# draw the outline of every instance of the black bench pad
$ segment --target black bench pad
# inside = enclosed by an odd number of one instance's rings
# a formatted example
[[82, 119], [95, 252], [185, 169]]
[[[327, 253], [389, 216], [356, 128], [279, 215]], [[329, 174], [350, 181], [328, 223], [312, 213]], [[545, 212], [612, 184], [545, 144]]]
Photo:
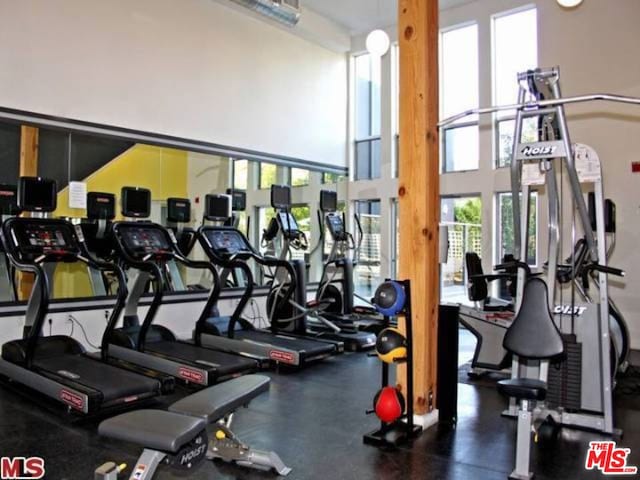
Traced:
[[268, 391], [270, 379], [263, 375], [245, 375], [205, 389], [182, 399], [169, 406], [168, 411], [203, 419], [208, 423], [215, 422], [244, 405], [261, 393]]
[[508, 396], [518, 398], [516, 399], [536, 400], [541, 401], [545, 399], [547, 391], [547, 386], [546, 382], [534, 379], [520, 378], [514, 379], [500, 380], [497, 385], [500, 392]]
[[178, 452], [182, 446], [191, 441], [206, 428], [206, 423], [201, 419], [160, 410], [138, 410], [116, 416], [102, 422], [99, 426], [99, 434], [103, 436], [137, 444], [147, 448], [172, 453]]

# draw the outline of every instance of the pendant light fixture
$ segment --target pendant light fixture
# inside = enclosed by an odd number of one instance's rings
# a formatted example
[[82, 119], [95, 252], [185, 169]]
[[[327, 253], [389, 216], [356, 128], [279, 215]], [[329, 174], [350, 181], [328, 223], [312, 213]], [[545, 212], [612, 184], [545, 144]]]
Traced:
[[[388, 35], [383, 29], [374, 29], [367, 35], [366, 44], [367, 51], [374, 56], [381, 57], [388, 52], [390, 45], [390, 40]], [[380, 0], [377, 0], [377, 18], [379, 22], [381, 17], [380, 12]]]

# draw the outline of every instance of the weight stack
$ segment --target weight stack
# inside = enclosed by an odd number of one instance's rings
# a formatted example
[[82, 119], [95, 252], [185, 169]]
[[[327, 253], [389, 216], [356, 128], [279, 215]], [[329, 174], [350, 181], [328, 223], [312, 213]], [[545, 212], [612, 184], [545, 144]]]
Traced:
[[581, 406], [582, 344], [577, 342], [575, 335], [563, 335], [563, 339], [565, 347], [565, 354], [561, 361], [550, 363], [548, 371], [548, 381], [547, 402], [549, 406], [553, 408], [561, 406], [569, 410], [580, 410]]
[[439, 420], [440, 424], [455, 426], [457, 419], [458, 370], [459, 330], [459, 307], [455, 305], [441, 304], [439, 307], [438, 330], [437, 379], [437, 394], [436, 407], [439, 412]]

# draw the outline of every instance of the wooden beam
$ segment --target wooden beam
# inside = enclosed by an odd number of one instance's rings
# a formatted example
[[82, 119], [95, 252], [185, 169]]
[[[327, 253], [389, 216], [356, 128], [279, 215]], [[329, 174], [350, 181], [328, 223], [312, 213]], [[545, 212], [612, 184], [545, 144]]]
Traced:
[[[39, 128], [21, 125], [20, 149], [19, 172], [20, 176], [37, 176], [38, 172], [38, 158]], [[19, 300], [27, 300], [31, 292], [33, 286], [34, 278], [33, 274], [24, 272], [16, 272], [17, 294]]]
[[20, 176], [37, 176], [38, 168], [38, 152], [39, 132], [39, 128], [21, 125], [20, 152], [20, 162], [19, 167]]
[[[438, 250], [440, 210], [439, 185], [438, 94], [438, 0], [399, 0], [399, 25], [398, 29], [400, 62], [399, 163], [399, 265], [400, 279], [411, 279], [414, 335], [414, 401], [416, 414], [426, 414], [435, 408], [437, 353], [437, 322], [439, 299], [439, 257]], [[399, 369], [399, 386], [406, 384], [406, 370]]]

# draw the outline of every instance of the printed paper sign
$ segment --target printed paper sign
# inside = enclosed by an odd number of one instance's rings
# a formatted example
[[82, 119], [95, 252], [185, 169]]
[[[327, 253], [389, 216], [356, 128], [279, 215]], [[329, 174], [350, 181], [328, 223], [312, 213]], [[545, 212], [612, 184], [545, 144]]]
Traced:
[[85, 182], [78, 182], [74, 181], [69, 183], [69, 208], [86, 209], [87, 185]]

